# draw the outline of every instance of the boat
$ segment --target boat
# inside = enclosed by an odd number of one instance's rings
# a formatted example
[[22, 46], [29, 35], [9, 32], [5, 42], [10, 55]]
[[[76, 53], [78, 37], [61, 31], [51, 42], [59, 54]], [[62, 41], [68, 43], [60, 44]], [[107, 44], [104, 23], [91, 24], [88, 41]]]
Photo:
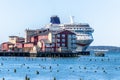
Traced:
[[75, 33], [77, 38], [77, 42], [76, 43], [77, 47], [76, 51], [80, 52], [85, 51], [86, 51], [86, 50], [88, 47], [93, 41], [94, 40], [92, 34], [94, 31], [95, 30], [88, 25], [90, 24], [84, 23], [78, 23], [74, 22], [74, 16], [71, 16], [70, 19], [70, 23], [63, 23], [63, 25], [60, 21], [60, 18], [59, 17], [55, 15], [56, 16], [51, 16], [50, 19], [50, 24], [45, 25], [45, 28], [49, 28], [49, 29], [57, 31], [61, 30], [65, 29], [63, 30], [68, 30], [74, 32]]
[[107, 51], [108, 53], [108, 50], [107, 49], [101, 50], [102, 49], [97, 49], [95, 50], [94, 51], [94, 55], [97, 57], [104, 57]]

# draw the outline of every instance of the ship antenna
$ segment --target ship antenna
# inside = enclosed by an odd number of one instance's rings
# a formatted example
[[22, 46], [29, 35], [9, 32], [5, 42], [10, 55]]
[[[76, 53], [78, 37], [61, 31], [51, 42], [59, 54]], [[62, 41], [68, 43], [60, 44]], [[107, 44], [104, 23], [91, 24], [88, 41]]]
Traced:
[[73, 24], [74, 22], [74, 16], [70, 16], [70, 23]]

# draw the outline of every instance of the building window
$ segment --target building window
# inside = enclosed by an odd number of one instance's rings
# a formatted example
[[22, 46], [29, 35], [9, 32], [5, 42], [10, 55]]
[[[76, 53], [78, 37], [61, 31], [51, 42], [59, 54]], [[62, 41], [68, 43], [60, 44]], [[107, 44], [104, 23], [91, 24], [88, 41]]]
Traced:
[[62, 34], [63, 39], [65, 36], [65, 34]]
[[60, 34], [57, 34], [57, 37], [60, 37]]
[[72, 35], [72, 38], [76, 38], [76, 35]]
[[76, 47], [76, 44], [72, 44], [72, 47]]
[[71, 47], [71, 49], [76, 49], [76, 47]]
[[65, 39], [62, 39], [62, 42], [65, 42]]
[[52, 42], [55, 42], [55, 39], [53, 37]]
[[76, 43], [76, 40], [74, 39], [72, 39], [72, 43]]
[[52, 35], [52, 38], [55, 38], [55, 35]]
[[62, 47], [65, 47], [65, 45], [66, 44], [62, 43]]
[[52, 44], [53, 48], [55, 45], [56, 44]]
[[60, 47], [60, 45], [61, 44], [57, 43], [57, 46]]
[[57, 39], [57, 42], [60, 42], [60, 39]]
[[68, 35], [68, 38], [71, 38], [71, 35]]

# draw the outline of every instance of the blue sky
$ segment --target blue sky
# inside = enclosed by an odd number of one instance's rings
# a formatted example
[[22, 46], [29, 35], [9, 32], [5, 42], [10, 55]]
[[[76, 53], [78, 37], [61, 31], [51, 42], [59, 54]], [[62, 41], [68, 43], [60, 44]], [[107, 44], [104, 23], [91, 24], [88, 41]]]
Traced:
[[95, 30], [93, 34], [94, 38], [94, 42], [90, 45], [103, 45], [120, 46], [120, 35], [119, 37], [120, 31], [120, 0], [0, 0], [0, 38], [1, 36], [0, 43], [1, 43], [5, 41], [8, 41], [8, 36], [14, 35], [23, 36], [23, 38], [25, 34], [24, 32], [26, 28], [35, 29], [41, 28], [44, 25], [49, 23], [50, 16], [53, 15], [58, 15], [60, 18], [62, 23], [67, 23], [70, 21], [69, 18], [70, 15], [75, 16], [75, 21], [79, 23], [89, 23], [91, 27]]

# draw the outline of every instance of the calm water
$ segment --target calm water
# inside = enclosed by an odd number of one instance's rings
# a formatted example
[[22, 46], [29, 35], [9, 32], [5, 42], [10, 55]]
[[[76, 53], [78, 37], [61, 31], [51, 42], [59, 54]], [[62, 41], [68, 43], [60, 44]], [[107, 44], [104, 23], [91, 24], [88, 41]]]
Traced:
[[25, 76], [29, 77], [30, 79], [31, 80], [54, 80], [54, 78], [57, 80], [120, 80], [120, 53], [106, 53], [106, 55], [105, 57], [101, 57], [85, 56], [70, 58], [24, 58], [18, 57], [20, 58], [12, 57], [0, 57], [0, 80], [4, 80], [2, 79], [5, 78], [5, 80], [25, 80]]

